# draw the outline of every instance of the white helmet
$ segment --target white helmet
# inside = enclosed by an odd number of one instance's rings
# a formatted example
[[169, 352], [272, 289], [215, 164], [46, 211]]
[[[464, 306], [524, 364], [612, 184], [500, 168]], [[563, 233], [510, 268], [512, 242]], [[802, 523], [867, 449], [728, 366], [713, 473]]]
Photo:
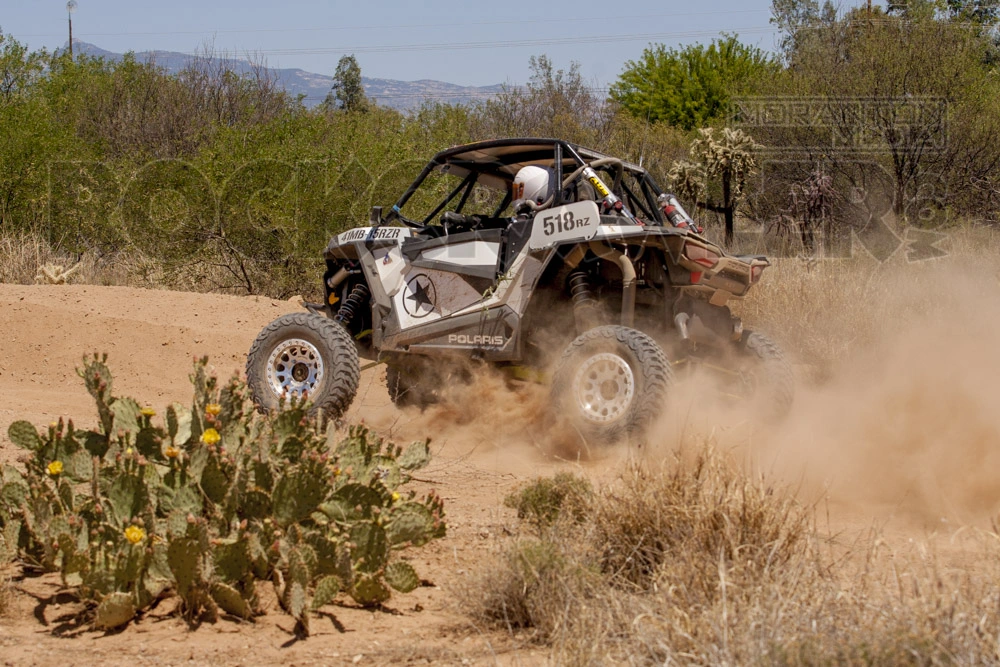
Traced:
[[553, 170], [537, 166], [525, 166], [518, 171], [512, 184], [512, 203], [515, 210], [527, 200], [533, 201], [536, 205], [544, 203], [550, 197], [551, 185], [554, 175]]

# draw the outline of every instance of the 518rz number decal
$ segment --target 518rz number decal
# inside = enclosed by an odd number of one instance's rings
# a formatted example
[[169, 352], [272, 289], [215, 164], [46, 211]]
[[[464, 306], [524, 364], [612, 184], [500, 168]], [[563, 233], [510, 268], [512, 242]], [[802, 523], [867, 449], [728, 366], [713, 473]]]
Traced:
[[543, 233], [547, 236], [559, 233], [569, 232], [588, 225], [590, 221], [589, 216], [581, 219], [576, 219], [572, 211], [568, 210], [561, 214], [545, 216], [542, 221], [543, 225]]
[[592, 201], [584, 201], [565, 205], [548, 210], [539, 211], [534, 217], [529, 245], [532, 250], [551, 247], [560, 243], [589, 240], [595, 235], [600, 222], [598, 206]]

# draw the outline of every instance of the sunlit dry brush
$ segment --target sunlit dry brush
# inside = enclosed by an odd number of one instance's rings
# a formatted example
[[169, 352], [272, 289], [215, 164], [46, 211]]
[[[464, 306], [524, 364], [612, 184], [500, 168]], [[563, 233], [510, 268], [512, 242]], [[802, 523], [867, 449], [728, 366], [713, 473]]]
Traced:
[[887, 340], [906, 328], [954, 314], [965, 307], [977, 308], [981, 305], [995, 309], [995, 305], [974, 303], [994, 297], [1000, 284], [1000, 259], [996, 251], [1000, 244], [1000, 234], [988, 227], [958, 226], [942, 232], [936, 246], [946, 254], [932, 259], [920, 259], [923, 255], [910, 253], [904, 244], [887, 261], [880, 261], [865, 252], [857, 242], [851, 258], [777, 258], [757, 287], [737, 308], [749, 326], [763, 330], [782, 342], [799, 363], [811, 366], [817, 378], [826, 378], [838, 362]]
[[[456, 588], [459, 605], [477, 627], [494, 629], [549, 648], [555, 664], [819, 664], [979, 664], [1000, 660], [1000, 542], [992, 532], [977, 540], [976, 567], [953, 569], [928, 549], [897, 553], [876, 534], [849, 546], [818, 535], [811, 510], [795, 500], [791, 491], [771, 485], [718, 452], [707, 449], [691, 459], [676, 461], [663, 470], [634, 469], [592, 494], [572, 495], [575, 504], [583, 498], [587, 509], [583, 522], [576, 511], [560, 513], [544, 526], [527, 515], [519, 530], [482, 569]], [[539, 480], [518, 491], [514, 498], [538, 498], [557, 486], [550, 480]]]
[[[707, 451], [691, 462], [677, 462], [666, 470], [631, 469], [617, 481], [593, 494], [567, 494], [574, 504], [545, 528], [527, 516], [533, 535], [517, 537], [479, 575], [458, 593], [463, 607], [476, 622], [508, 631], [526, 631], [528, 636], [552, 646], [562, 660], [589, 662], [647, 653], [654, 663], [664, 658], [656, 640], [644, 638], [647, 627], [656, 627], [677, 651], [693, 649], [708, 628], [696, 617], [752, 596], [760, 587], [769, 587], [789, 567], [804, 568], [809, 563], [808, 512], [788, 495], [767, 486], [762, 480], [740, 476], [720, 454]], [[567, 485], [540, 479], [519, 492], [513, 498], [538, 497], [542, 489]], [[582, 501], [587, 505], [584, 514], [575, 510]]]
[[21, 284], [63, 284], [69, 282], [80, 284], [149, 287], [161, 282], [152, 263], [136, 252], [115, 254], [99, 257], [89, 252], [76, 255], [59, 251], [40, 235], [28, 232], [0, 232], [0, 283]]

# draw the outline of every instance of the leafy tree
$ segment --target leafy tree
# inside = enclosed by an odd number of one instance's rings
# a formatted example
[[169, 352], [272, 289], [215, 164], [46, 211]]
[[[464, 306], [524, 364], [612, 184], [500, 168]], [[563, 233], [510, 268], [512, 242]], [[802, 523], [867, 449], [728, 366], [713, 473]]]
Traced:
[[[793, 109], [785, 108], [791, 123], [765, 124], [753, 130], [756, 138], [769, 147], [779, 147], [789, 159], [769, 161], [767, 179], [769, 193], [790, 193], [820, 164], [840, 196], [830, 200], [836, 219], [888, 237], [883, 221], [887, 213], [902, 223], [936, 227], [949, 215], [993, 215], [986, 201], [970, 184], [991, 192], [1000, 185], [1000, 124], [994, 111], [1000, 103], [1000, 88], [984, 63], [991, 48], [990, 37], [975, 25], [950, 18], [944, 2], [933, 5], [933, 15], [918, 13], [923, 9], [914, 1], [903, 16], [895, 5], [888, 14], [877, 8], [848, 10], [841, 19], [802, 30], [809, 35], [799, 40], [787, 71], [760, 87], [760, 94], [808, 99], [808, 114], [794, 115]], [[771, 216], [796, 207], [787, 202], [758, 202], [767, 206], [756, 213]]]
[[836, 18], [836, 9], [831, 0], [825, 0], [821, 8], [818, 0], [772, 0], [771, 9], [772, 17], [769, 22], [777, 27], [781, 35], [780, 48], [789, 62], [802, 40], [808, 38], [810, 31], [820, 24], [833, 22]]
[[582, 78], [579, 63], [573, 62], [568, 70], [558, 69], [545, 54], [528, 59], [532, 74], [527, 85], [523, 87], [505, 87], [501, 94], [478, 106], [480, 122], [474, 130], [474, 135], [483, 138], [501, 136], [550, 136], [593, 145], [607, 134], [609, 122], [608, 109]]
[[0, 29], [0, 104], [10, 103], [14, 97], [20, 95], [42, 75], [48, 55], [45, 51], [35, 52], [29, 52], [27, 46], [18, 42]]
[[639, 60], [626, 63], [625, 69], [610, 91], [611, 98], [635, 116], [668, 123], [686, 130], [702, 127], [720, 119], [727, 113], [731, 96], [745, 89], [748, 83], [760, 77], [778, 72], [779, 66], [771, 56], [759, 48], [742, 44], [736, 36], [726, 36], [712, 42], [708, 47], [698, 44], [679, 49], [667, 48], [661, 44], [646, 49]]
[[363, 112], [368, 110], [370, 103], [365, 93], [362, 81], [361, 69], [354, 55], [344, 56], [339, 60], [334, 76], [334, 82], [330, 92], [324, 102], [325, 108], [338, 108], [348, 112]]
[[1000, 0], [895, 0], [887, 3], [886, 13], [914, 20], [938, 18], [963, 23], [969, 23], [987, 27], [995, 25], [1000, 19]]

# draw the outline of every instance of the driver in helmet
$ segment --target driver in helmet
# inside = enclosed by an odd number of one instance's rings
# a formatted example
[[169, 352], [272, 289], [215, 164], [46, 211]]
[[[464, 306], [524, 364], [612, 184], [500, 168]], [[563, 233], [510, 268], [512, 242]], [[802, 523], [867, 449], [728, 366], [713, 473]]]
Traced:
[[517, 172], [512, 185], [512, 204], [515, 214], [536, 211], [550, 205], [554, 197], [555, 189], [555, 173], [553, 169], [531, 165], [523, 167]]

